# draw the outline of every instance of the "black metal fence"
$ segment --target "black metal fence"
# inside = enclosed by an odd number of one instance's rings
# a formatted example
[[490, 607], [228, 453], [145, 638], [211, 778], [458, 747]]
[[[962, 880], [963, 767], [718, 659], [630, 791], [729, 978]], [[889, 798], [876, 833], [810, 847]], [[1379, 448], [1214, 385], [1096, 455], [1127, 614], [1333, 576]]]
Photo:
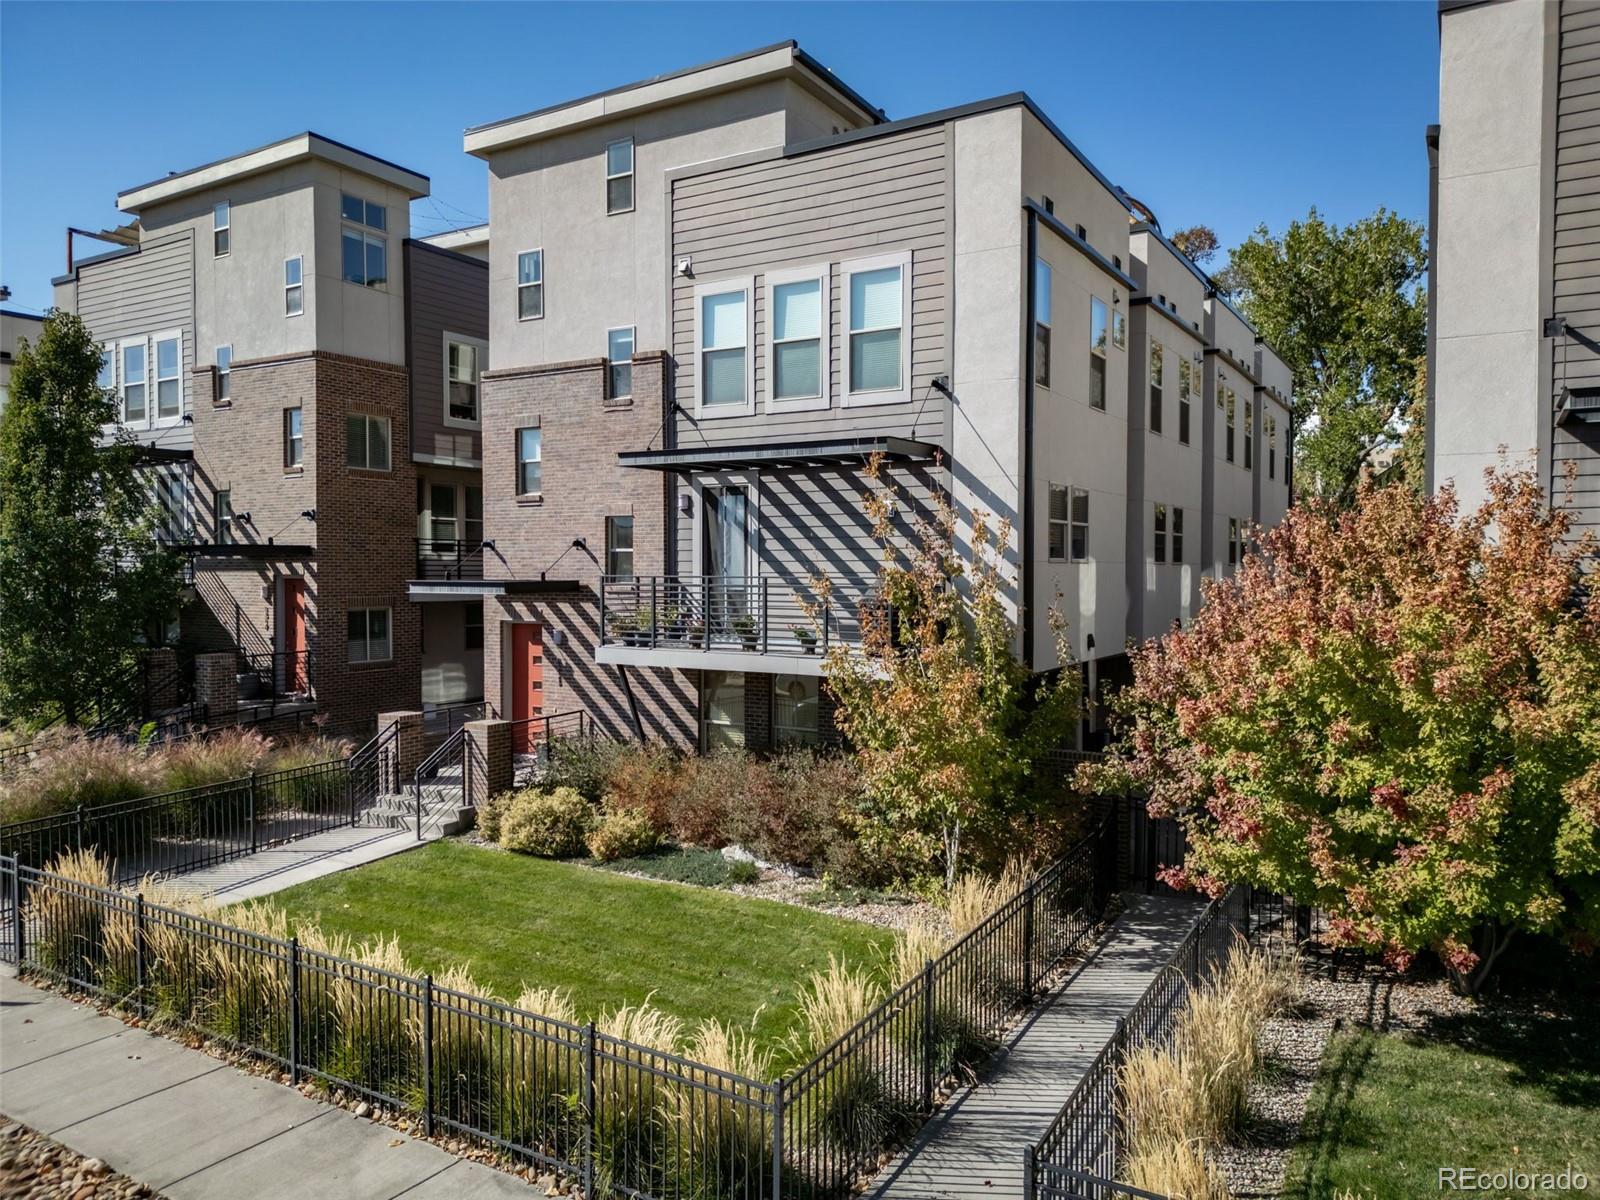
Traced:
[[1114, 816], [802, 1068], [775, 1082], [754, 1080], [576, 1025], [329, 954], [325, 948], [231, 927], [122, 892], [84, 885], [12, 859], [0, 859], [0, 958], [163, 1023], [187, 1027], [284, 1068], [295, 1081], [312, 1078], [420, 1116], [425, 1132], [453, 1132], [582, 1180], [586, 1193], [666, 1199], [844, 1197], [930, 1115], [949, 1081], [990, 1054], [1009, 1022], [1034, 998], [1051, 971], [1087, 942], [1115, 883], [1116, 822]]
[[830, 593], [820, 591], [815, 580], [791, 576], [765, 575], [742, 577], [676, 575], [603, 577], [600, 583], [602, 644], [658, 649], [734, 650], [752, 653], [824, 654], [836, 643], [855, 645], [862, 640], [862, 607], [874, 603], [874, 581], [865, 577], [830, 577]]

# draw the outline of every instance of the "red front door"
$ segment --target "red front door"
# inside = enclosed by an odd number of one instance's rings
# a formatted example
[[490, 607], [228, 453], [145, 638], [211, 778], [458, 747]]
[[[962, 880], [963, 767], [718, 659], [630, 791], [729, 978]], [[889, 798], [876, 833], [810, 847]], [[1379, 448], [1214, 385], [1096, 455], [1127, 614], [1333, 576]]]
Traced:
[[282, 673], [286, 692], [308, 692], [307, 616], [304, 580], [290, 578], [283, 581], [283, 619], [281, 625], [285, 658]]
[[513, 726], [513, 753], [531, 753], [541, 732], [530, 719], [542, 715], [543, 704], [542, 649], [542, 626], [537, 623], [517, 623], [512, 626], [511, 635], [512, 687], [511, 720], [522, 723]]

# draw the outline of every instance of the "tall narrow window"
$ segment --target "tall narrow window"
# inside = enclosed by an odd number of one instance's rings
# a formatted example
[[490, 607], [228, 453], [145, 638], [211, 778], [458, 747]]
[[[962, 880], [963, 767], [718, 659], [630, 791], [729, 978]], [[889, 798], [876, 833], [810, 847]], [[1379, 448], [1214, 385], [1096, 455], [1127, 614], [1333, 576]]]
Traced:
[[234, 544], [236, 539], [233, 524], [233, 510], [231, 498], [231, 489], [221, 489], [214, 492], [214, 512], [215, 538], [217, 543], [224, 545]]
[[352, 468], [379, 471], [390, 470], [390, 421], [388, 417], [371, 414], [354, 413], [347, 416], [347, 465]]
[[483, 543], [483, 524], [482, 487], [469, 485], [463, 488], [465, 507], [463, 538], [467, 545], [468, 550], [476, 550]]
[[826, 407], [827, 355], [825, 351], [827, 278], [825, 267], [801, 272], [774, 273], [767, 277], [767, 293], [771, 324], [768, 369], [771, 399], [775, 407], [798, 409]]
[[606, 154], [606, 202], [608, 215], [631, 211], [634, 206], [634, 145], [632, 137], [608, 143]]
[[1179, 367], [1178, 439], [1181, 443], [1187, 445], [1190, 441], [1191, 399], [1194, 389], [1195, 375], [1193, 365], [1188, 358], [1180, 358]]
[[285, 315], [290, 317], [301, 315], [304, 310], [303, 261], [300, 255], [284, 260], [285, 308]]
[[158, 517], [157, 540], [168, 545], [189, 542], [189, 510], [187, 492], [184, 479], [172, 471], [160, 470], [155, 476], [155, 500]]
[[347, 281], [369, 287], [383, 286], [387, 280], [387, 241], [384, 235], [387, 228], [387, 211], [385, 206], [346, 193], [341, 195], [341, 214], [345, 224], [342, 230], [342, 277]]
[[817, 677], [780, 674], [773, 677], [773, 738], [776, 745], [814, 745], [819, 740], [819, 699], [820, 681]]
[[222, 201], [215, 204], [213, 210], [213, 242], [214, 258], [228, 255], [231, 250], [231, 207], [229, 201]]
[[465, 602], [463, 606], [463, 649], [470, 651], [483, 649], [484, 639], [483, 609], [481, 602]]
[[1268, 457], [1269, 479], [1275, 479], [1276, 451], [1276, 422], [1275, 417], [1266, 417], [1265, 424], [1268, 439], [1269, 459]]
[[631, 579], [634, 575], [634, 528], [632, 516], [613, 516], [606, 519], [606, 575], [618, 579]]
[[518, 256], [517, 294], [518, 320], [538, 319], [544, 316], [542, 262], [542, 248], [520, 252]]
[[609, 393], [612, 398], [630, 397], [632, 393], [632, 362], [634, 351], [634, 327], [611, 328], [607, 333], [608, 383]]
[[446, 392], [445, 424], [468, 426], [477, 426], [480, 418], [481, 379], [487, 347], [483, 342], [446, 333], [445, 338]]
[[516, 438], [517, 466], [516, 486], [518, 496], [542, 496], [542, 430], [536, 426], [517, 430]]
[[97, 384], [101, 389], [108, 390], [114, 389], [116, 385], [116, 354], [114, 348], [103, 348], [100, 354], [100, 367], [97, 377]]
[[456, 551], [455, 543], [458, 538], [459, 529], [456, 506], [456, 488], [453, 483], [441, 484], [430, 484], [429, 534], [435, 544], [432, 551], [437, 554], [453, 555]]
[[1048, 528], [1048, 558], [1053, 561], [1065, 561], [1067, 557], [1070, 507], [1070, 489], [1063, 485], [1051, 483], [1049, 487]]
[[1168, 519], [1167, 508], [1164, 504], [1155, 504], [1153, 519], [1153, 559], [1155, 563], [1165, 563], [1167, 559], [1167, 523]]
[[1089, 493], [1085, 488], [1072, 487], [1071, 492], [1069, 554], [1072, 561], [1084, 561], [1088, 558], [1089, 535]]
[[215, 351], [216, 373], [216, 400], [220, 402], [231, 399], [231, 345], [218, 346]]
[[1173, 563], [1181, 565], [1184, 561], [1183, 530], [1184, 522], [1184, 508], [1174, 506], [1171, 517], [1172, 525], [1171, 558]]
[[1230, 565], [1236, 565], [1240, 560], [1240, 539], [1239, 522], [1237, 518], [1229, 518], [1228, 535], [1228, 561]]
[[284, 464], [286, 468], [300, 468], [303, 464], [303, 444], [302, 411], [300, 407], [284, 409]]
[[391, 610], [386, 608], [352, 609], [347, 612], [347, 635], [348, 661], [352, 663], [383, 662], [391, 658], [390, 620]]
[[898, 261], [871, 260], [844, 265], [848, 335], [846, 403], [882, 403], [909, 400], [909, 347], [905, 327], [909, 258], [903, 257]]
[[159, 420], [175, 420], [180, 416], [182, 405], [181, 364], [181, 344], [176, 336], [156, 339], [156, 415]]
[[1243, 468], [1250, 471], [1253, 467], [1253, 404], [1249, 401], [1245, 401], [1243, 408], [1244, 423], [1243, 456]]
[[1149, 418], [1151, 431], [1160, 434], [1163, 429], [1164, 359], [1163, 348], [1160, 343], [1152, 340], [1150, 350]]
[[702, 672], [703, 688], [701, 703], [701, 738], [704, 751], [710, 753], [723, 749], [742, 750], [745, 744], [745, 677], [743, 673], [714, 671]]
[[1226, 461], [1231, 462], [1235, 461], [1235, 433], [1236, 399], [1235, 394], [1230, 388], [1226, 395], [1226, 430], [1225, 449]]
[[1091, 298], [1089, 404], [1095, 409], [1106, 410], [1107, 339], [1107, 308], [1104, 302], [1097, 298]]
[[1035, 382], [1048, 387], [1050, 380], [1051, 320], [1051, 298], [1052, 270], [1048, 263], [1040, 258], [1035, 260], [1034, 286], [1035, 290]]
[[125, 424], [145, 423], [147, 416], [146, 345], [143, 341], [122, 344], [122, 417]]
[[1125, 314], [1119, 309], [1113, 309], [1112, 314], [1112, 344], [1119, 349], [1126, 349], [1127, 339], [1126, 331], [1127, 327]]
[[699, 328], [699, 371], [700, 405], [702, 409], [747, 409], [750, 403], [748, 354], [748, 291], [744, 287], [700, 295]]

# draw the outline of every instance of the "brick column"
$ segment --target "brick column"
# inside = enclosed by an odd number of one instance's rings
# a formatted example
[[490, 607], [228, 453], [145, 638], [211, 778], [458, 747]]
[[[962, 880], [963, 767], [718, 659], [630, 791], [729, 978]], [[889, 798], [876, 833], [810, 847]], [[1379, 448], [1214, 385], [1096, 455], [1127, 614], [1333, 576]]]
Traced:
[[237, 717], [239, 694], [236, 656], [232, 653], [205, 653], [195, 657], [195, 701], [202, 709], [206, 723], [214, 727], [234, 724]]
[[142, 659], [143, 705], [144, 714], [147, 718], [178, 707], [178, 664], [176, 652], [171, 646], [161, 646], [148, 651]]
[[503, 720], [480, 720], [467, 723], [464, 727], [465, 739], [465, 804], [478, 809], [491, 797], [511, 789], [514, 784], [511, 723]]
[[391, 725], [397, 727], [398, 732], [392, 745], [386, 745], [380, 757], [379, 777], [385, 784], [385, 789], [403, 790], [411, 785], [415, 771], [423, 759], [423, 712], [407, 710], [379, 714], [377, 720], [378, 735], [384, 736]]

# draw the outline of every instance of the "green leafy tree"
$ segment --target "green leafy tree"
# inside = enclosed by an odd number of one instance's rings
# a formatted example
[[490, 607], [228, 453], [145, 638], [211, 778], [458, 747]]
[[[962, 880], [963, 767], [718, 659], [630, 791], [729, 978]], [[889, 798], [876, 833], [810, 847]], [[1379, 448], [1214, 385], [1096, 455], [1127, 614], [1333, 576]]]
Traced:
[[[855, 820], [864, 849], [911, 873], [938, 868], [948, 889], [964, 865], [972, 839], [1024, 814], [1032, 765], [1044, 751], [1060, 744], [1080, 710], [1078, 687], [1059, 617], [1052, 613], [1061, 671], [1036, 683], [1012, 652], [1016, 629], [1004, 608], [1001, 551], [1010, 538], [1007, 523], [990, 530], [982, 513], [973, 514], [969, 556], [958, 553], [957, 515], [946, 494], [936, 493], [929, 513], [913, 520], [908, 538], [897, 520], [902, 501], [874, 458], [866, 469], [871, 485], [863, 501], [880, 551], [879, 575], [871, 595], [860, 607], [860, 648], [835, 645], [825, 660], [827, 685], [837, 700], [836, 723], [857, 751], [868, 799]], [[826, 579], [816, 583], [825, 598], [832, 592]]]
[[1423, 226], [1382, 209], [1345, 227], [1328, 222], [1313, 208], [1305, 220], [1292, 222], [1280, 238], [1263, 226], [1231, 253], [1230, 264], [1216, 280], [1294, 372], [1295, 400], [1292, 422], [1298, 487], [1302, 493], [1348, 505], [1374, 449], [1397, 442], [1418, 371], [1424, 360], [1426, 307], [1421, 281], [1427, 266]]
[[1197, 225], [1175, 231], [1170, 238], [1171, 242], [1197, 265], [1203, 266], [1213, 258], [1220, 248], [1220, 242], [1214, 230], [1204, 225]]
[[97, 384], [101, 351], [77, 315], [56, 311], [45, 320], [36, 345], [21, 342], [10, 378], [10, 400], [0, 419], [0, 710], [11, 720], [63, 719], [76, 724], [90, 715], [96, 701], [130, 677], [144, 629], [173, 610], [180, 579], [175, 558], [155, 542], [152, 503], [135, 470], [136, 448], [126, 437], [102, 446], [101, 427], [118, 419], [114, 398]]
[[1549, 935], [1591, 951], [1600, 937], [1600, 592], [1580, 584], [1579, 567], [1593, 539], [1570, 539], [1568, 513], [1550, 509], [1531, 472], [1492, 473], [1486, 502], [1461, 520], [1451, 491], [1427, 498], [1408, 488], [1363, 485], [1347, 510], [1319, 501], [1292, 509], [1232, 578], [1209, 586], [1193, 625], [1136, 651], [1133, 682], [1116, 701], [1124, 726], [1109, 764], [1080, 770], [1080, 785], [1142, 789], [1154, 814], [1175, 816], [1188, 830], [1191, 850], [1168, 878], [1218, 894], [1229, 883], [1251, 883], [1325, 908], [1335, 942], [1384, 951], [1402, 963], [1422, 949], [1435, 950], [1463, 992], [1477, 990], [1517, 931]]

